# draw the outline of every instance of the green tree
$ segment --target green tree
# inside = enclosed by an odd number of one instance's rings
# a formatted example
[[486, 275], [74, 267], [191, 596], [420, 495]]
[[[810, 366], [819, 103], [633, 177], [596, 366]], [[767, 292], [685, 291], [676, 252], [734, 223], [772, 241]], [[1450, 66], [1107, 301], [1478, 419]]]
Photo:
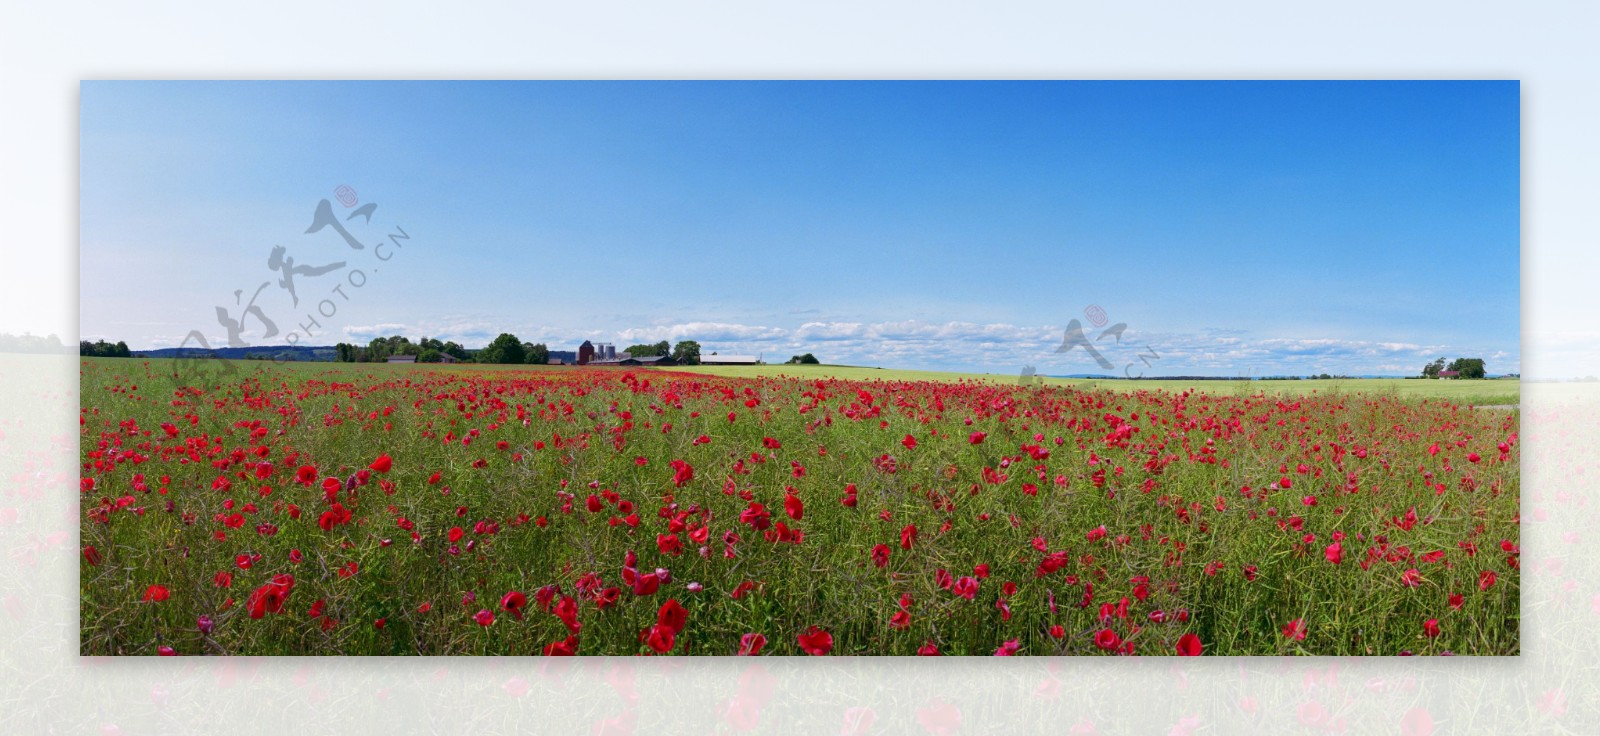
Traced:
[[673, 360], [682, 365], [698, 365], [700, 361], [700, 346], [697, 341], [685, 340], [677, 343], [671, 353]]
[[475, 361], [479, 363], [502, 364], [517, 364], [524, 363], [526, 358], [522, 342], [515, 336], [509, 333], [502, 333], [486, 347], [478, 352]]
[[623, 351], [635, 357], [647, 357], [661, 355], [669, 355], [671, 352], [671, 346], [666, 340], [655, 344], [640, 344], [632, 346]]
[[366, 357], [369, 362], [385, 362], [391, 353], [390, 344], [386, 338], [378, 337], [372, 339], [368, 344], [366, 351]]
[[1422, 371], [1423, 378], [1437, 378], [1439, 372], [1444, 369], [1445, 363], [1445, 358], [1441, 357], [1436, 360], [1426, 365]]
[[548, 363], [549, 359], [549, 351], [546, 345], [542, 343], [524, 343], [525, 363], [530, 364], [542, 365]]
[[440, 349], [442, 352], [448, 354], [460, 360], [468, 360], [471, 354], [461, 345], [453, 341], [446, 341]]
[[789, 364], [812, 364], [810, 365], [820, 364], [820, 362], [812, 353], [805, 353], [807, 354], [793, 356], [786, 362]]
[[1456, 358], [1450, 365], [1448, 370], [1457, 371], [1460, 378], [1482, 379], [1486, 376], [1485, 361], [1480, 358]]
[[418, 362], [425, 363], [435, 363], [440, 362], [442, 353], [437, 349], [431, 347], [422, 349], [418, 356]]

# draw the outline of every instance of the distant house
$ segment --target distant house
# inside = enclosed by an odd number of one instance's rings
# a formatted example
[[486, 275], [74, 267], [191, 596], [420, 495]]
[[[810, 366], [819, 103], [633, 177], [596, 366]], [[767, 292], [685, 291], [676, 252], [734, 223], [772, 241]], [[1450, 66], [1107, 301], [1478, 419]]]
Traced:
[[714, 352], [708, 355], [702, 355], [699, 362], [703, 365], [756, 365], [760, 360], [758, 356], [740, 355], [722, 355]]
[[417, 362], [417, 356], [413, 355], [393, 355], [388, 357], [386, 362], [391, 363], [400, 363], [413, 364]]
[[579, 346], [577, 352], [576, 363], [580, 365], [590, 364], [594, 358], [594, 347], [590, 341], [586, 340]]
[[456, 357], [447, 353], [441, 353], [439, 361], [441, 363], [457, 363], [460, 361]]
[[674, 366], [678, 363], [670, 356], [659, 356], [635, 357], [629, 356], [605, 360], [591, 360], [586, 364], [590, 366], [636, 366], [651, 367]]
[[1459, 378], [1459, 371], [1441, 370], [1438, 374], [1438, 379], [1454, 379]]
[[577, 355], [576, 351], [560, 351], [552, 350], [548, 352], [548, 363], [554, 365], [571, 365], [577, 363]]

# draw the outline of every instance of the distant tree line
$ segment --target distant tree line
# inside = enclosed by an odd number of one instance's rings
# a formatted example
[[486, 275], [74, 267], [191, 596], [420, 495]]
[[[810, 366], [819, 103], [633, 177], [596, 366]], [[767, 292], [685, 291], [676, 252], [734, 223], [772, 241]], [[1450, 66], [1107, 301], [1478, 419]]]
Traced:
[[821, 363], [812, 353], [804, 353], [806, 354], [793, 356], [785, 364], [805, 364], [814, 365]]
[[[438, 363], [448, 355], [457, 361], [484, 364], [548, 364], [551, 350], [543, 343], [528, 343], [509, 333], [502, 333], [482, 349], [470, 350], [455, 342], [425, 337], [415, 343], [401, 335], [374, 338], [365, 345], [338, 342], [334, 347], [333, 360], [337, 362], [370, 363], [386, 362], [391, 356], [415, 356], [420, 363]], [[657, 343], [631, 346], [624, 352], [635, 357], [670, 356], [680, 365], [698, 365], [701, 361], [700, 344], [692, 340], [679, 341], [675, 345], [664, 340]], [[55, 335], [47, 337], [0, 335], [0, 349], [16, 352], [55, 352], [63, 349]], [[100, 340], [93, 343], [80, 341], [80, 355], [88, 357], [132, 357], [125, 342], [110, 343]], [[275, 355], [269, 351], [245, 355], [245, 359], [272, 359]]]
[[448, 355], [465, 362], [471, 354], [462, 346], [452, 341], [447, 342], [425, 337], [413, 344], [406, 336], [375, 337], [365, 347], [341, 342], [335, 346], [335, 362], [385, 362], [390, 356], [416, 355], [419, 362], [441, 362], [441, 355]]
[[44, 337], [29, 334], [17, 335], [6, 333], [0, 333], [0, 352], [23, 353], [51, 353], [56, 354], [69, 353], [70, 349], [62, 344], [58, 336], [53, 334]]
[[114, 344], [108, 343], [104, 340], [98, 340], [93, 343], [86, 341], [80, 341], [80, 356], [91, 357], [126, 358], [131, 357], [131, 352], [125, 342], [119, 341]]

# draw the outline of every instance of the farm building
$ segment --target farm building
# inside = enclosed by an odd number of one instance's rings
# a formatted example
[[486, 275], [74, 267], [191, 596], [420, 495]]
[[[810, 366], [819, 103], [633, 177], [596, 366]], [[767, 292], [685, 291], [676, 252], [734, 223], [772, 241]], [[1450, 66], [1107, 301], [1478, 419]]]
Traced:
[[759, 363], [761, 359], [757, 356], [741, 355], [722, 355], [714, 352], [708, 355], [702, 355], [699, 362], [703, 365], [754, 365]]
[[398, 363], [413, 364], [417, 362], [417, 356], [413, 355], [393, 355], [388, 357], [386, 362], [391, 363]]
[[1438, 374], [1438, 379], [1452, 379], [1459, 378], [1459, 371], [1441, 370]]
[[635, 357], [624, 353], [624, 357], [602, 360], [592, 360], [586, 365], [595, 366], [643, 366], [647, 367], [664, 366], [674, 366], [678, 363], [670, 356], [659, 356]]

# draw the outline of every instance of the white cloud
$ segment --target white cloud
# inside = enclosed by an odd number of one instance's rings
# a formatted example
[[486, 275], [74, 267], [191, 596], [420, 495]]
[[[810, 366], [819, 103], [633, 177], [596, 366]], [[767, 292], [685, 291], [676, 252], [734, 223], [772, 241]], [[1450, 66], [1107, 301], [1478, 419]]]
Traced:
[[690, 322], [678, 324], [626, 329], [616, 333], [620, 342], [642, 342], [694, 340], [703, 344], [710, 341], [755, 341], [760, 342], [778, 340], [788, 336], [789, 332], [782, 328], [713, 322]]
[[399, 334], [404, 335], [410, 331], [407, 325], [399, 323], [380, 323], [371, 325], [351, 325], [343, 327], [343, 332], [347, 337], [368, 339]]

